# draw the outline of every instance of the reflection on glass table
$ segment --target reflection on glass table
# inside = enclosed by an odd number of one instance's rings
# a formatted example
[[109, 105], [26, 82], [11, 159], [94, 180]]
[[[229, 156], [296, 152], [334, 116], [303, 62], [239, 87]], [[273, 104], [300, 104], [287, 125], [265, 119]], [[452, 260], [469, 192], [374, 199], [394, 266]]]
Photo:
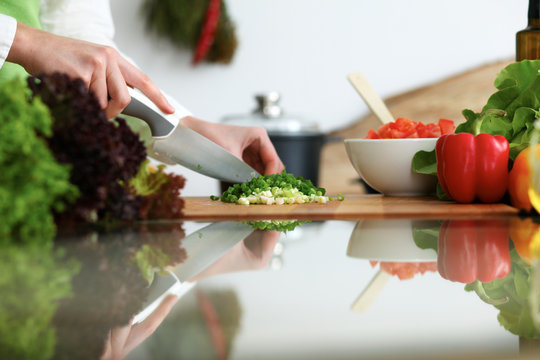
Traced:
[[437, 254], [434, 249], [418, 247], [414, 240], [413, 232], [415, 228], [428, 229], [436, 226], [436, 222], [409, 220], [411, 219], [365, 219], [357, 222], [349, 240], [346, 256], [369, 260], [373, 267], [380, 265], [379, 270], [352, 304], [351, 309], [357, 312], [366, 311], [376, 299], [387, 283], [391, 276], [396, 276], [401, 280], [413, 278], [417, 274], [422, 274], [428, 271], [437, 271]]
[[[85, 359], [99, 359], [106, 349], [123, 354], [143, 339], [144, 329], [152, 328], [162, 319], [154, 317], [136, 327], [130, 328], [131, 319], [141, 308], [148, 294], [149, 284], [155, 274], [167, 267], [183, 262], [186, 255], [180, 244], [184, 235], [181, 223], [149, 224], [107, 229], [83, 228], [63, 232], [55, 239], [4, 239], [0, 244], [0, 251], [3, 279], [0, 283], [1, 298], [0, 303], [0, 358], [5, 359]], [[122, 331], [123, 335], [131, 334], [122, 344], [122, 350], [116, 346], [111, 349], [111, 330], [126, 327], [129, 331]], [[172, 299], [168, 299], [164, 306], [170, 307]], [[165, 307], [160, 307], [160, 311], [167, 311]]]
[[[353, 311], [365, 311], [376, 299], [391, 275], [397, 276], [402, 280], [411, 278], [418, 273], [423, 273], [427, 270], [438, 272], [442, 278], [454, 282], [466, 284], [464, 290], [473, 292], [484, 302], [495, 307], [499, 312], [497, 319], [506, 330], [525, 339], [540, 339], [540, 323], [538, 313], [538, 305], [540, 297], [539, 286], [533, 265], [533, 252], [535, 236], [540, 239], [539, 226], [531, 218], [521, 219], [516, 217], [511, 219], [448, 220], [423, 222], [407, 220], [364, 220], [357, 223], [350, 239], [347, 251], [348, 256], [380, 262], [381, 268], [354, 303], [352, 307]], [[436, 265], [431, 270], [429, 265]]]
[[[153, 359], [176, 358], [234, 359], [273, 358], [321, 359], [334, 358], [436, 358], [443, 355], [458, 358], [474, 356], [512, 358], [525, 349], [536, 349], [540, 337], [538, 255], [540, 231], [535, 219], [515, 217], [483, 220], [456, 220], [363, 219], [359, 221], [330, 221], [300, 224], [286, 233], [256, 228], [275, 228], [275, 224], [231, 222], [211, 223], [149, 223], [136, 226], [102, 229], [82, 229], [42, 242], [2, 241], [0, 246], [0, 359], [102, 358]], [[369, 287], [370, 282], [382, 274], [386, 279], [385, 284], [360, 311], [351, 306]], [[280, 271], [274, 271], [270, 265], [278, 243], [284, 246]]]
[[[181, 222], [158, 222], [141, 224], [77, 227], [62, 230], [55, 239], [3, 239], [0, 243], [0, 341], [0, 359], [115, 359], [124, 358], [155, 331], [179, 299], [183, 298], [200, 279], [226, 273], [261, 269], [267, 267], [281, 233], [277, 231], [261, 231], [253, 224], [234, 222], [213, 223], [198, 229], [186, 237]], [[203, 292], [198, 289], [197, 294], [203, 307], [210, 308]], [[287, 221], [287, 228], [292, 230], [291, 224]]]

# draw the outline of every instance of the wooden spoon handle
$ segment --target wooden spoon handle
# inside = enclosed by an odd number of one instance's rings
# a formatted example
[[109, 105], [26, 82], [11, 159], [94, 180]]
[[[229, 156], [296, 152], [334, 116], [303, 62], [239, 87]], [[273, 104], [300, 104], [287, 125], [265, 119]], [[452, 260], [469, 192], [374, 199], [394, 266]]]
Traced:
[[363, 291], [354, 302], [351, 307], [352, 311], [357, 312], [362, 312], [368, 309], [375, 300], [379, 294], [383, 289], [388, 281], [391, 277], [391, 275], [381, 270], [379, 270], [370, 282]]
[[360, 73], [348, 73], [348, 79], [353, 86], [356, 90], [361, 96], [364, 100], [370, 109], [380, 120], [383, 124], [391, 122], [395, 120], [393, 116], [387, 107], [384, 102], [378, 95], [374, 89], [364, 75]]

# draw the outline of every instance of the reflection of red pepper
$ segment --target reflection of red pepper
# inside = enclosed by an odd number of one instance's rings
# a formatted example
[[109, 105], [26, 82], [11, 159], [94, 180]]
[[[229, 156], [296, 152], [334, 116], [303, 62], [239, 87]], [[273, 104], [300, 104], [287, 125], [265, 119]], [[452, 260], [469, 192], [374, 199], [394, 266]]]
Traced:
[[507, 222], [503, 220], [446, 220], [440, 229], [438, 241], [438, 270], [443, 278], [453, 281], [465, 283], [474, 283], [478, 285], [475, 289], [478, 294], [484, 301], [492, 303], [505, 299], [488, 299], [479, 282], [487, 282], [506, 277], [509, 273], [511, 266], [509, 247], [509, 235]]
[[445, 193], [458, 203], [470, 203], [477, 199], [481, 202], [492, 203], [501, 200], [507, 190], [508, 175], [509, 143], [502, 135], [491, 135], [482, 133], [475, 136], [468, 133], [442, 135], [436, 143], [437, 171], [438, 179]]
[[209, 0], [208, 6], [205, 15], [198, 40], [196, 46], [194, 54], [192, 61], [193, 64], [197, 64], [204, 59], [211, 47], [214, 41], [221, 13], [221, 0]]

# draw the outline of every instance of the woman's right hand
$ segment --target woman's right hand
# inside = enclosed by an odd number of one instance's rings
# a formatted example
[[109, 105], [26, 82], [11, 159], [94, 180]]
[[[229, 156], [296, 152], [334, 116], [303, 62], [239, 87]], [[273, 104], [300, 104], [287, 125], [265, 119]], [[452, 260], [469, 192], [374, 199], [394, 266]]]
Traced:
[[28, 73], [35, 75], [42, 73], [62, 72], [74, 78], [81, 78], [90, 90], [94, 92], [101, 106], [105, 111], [108, 118], [116, 117], [130, 102], [127, 86], [139, 89], [165, 113], [173, 113], [174, 109], [150, 78], [121, 56], [114, 48], [52, 34], [29, 26], [19, 22], [13, 43], [6, 60], [23, 66]]

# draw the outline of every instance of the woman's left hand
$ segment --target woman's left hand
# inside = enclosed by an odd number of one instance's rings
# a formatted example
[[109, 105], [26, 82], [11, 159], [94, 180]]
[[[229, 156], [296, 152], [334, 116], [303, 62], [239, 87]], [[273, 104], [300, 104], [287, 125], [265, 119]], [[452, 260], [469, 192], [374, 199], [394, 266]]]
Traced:
[[211, 140], [221, 146], [246, 162], [261, 174], [269, 174], [280, 173], [285, 168], [268, 136], [267, 132], [263, 128], [255, 127], [249, 127], [212, 123], [189, 116], [180, 120], [183, 124]]

